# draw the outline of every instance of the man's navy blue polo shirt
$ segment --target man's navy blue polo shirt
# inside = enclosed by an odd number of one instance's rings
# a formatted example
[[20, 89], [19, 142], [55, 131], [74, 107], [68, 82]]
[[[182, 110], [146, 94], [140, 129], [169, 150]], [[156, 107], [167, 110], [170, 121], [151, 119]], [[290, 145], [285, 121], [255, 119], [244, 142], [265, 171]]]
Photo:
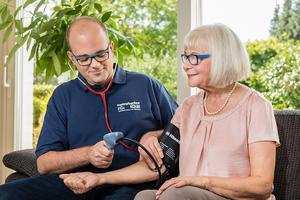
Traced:
[[[106, 126], [103, 103], [100, 96], [95, 94], [87, 89], [78, 78], [67, 82], [57, 87], [49, 101], [43, 125], [36, 150], [36, 155], [39, 156], [49, 151], [62, 151], [87, 146], [93, 145], [103, 139], [103, 135], [109, 132]], [[177, 107], [177, 103], [172, 98], [162, 84], [156, 80], [144, 74], [125, 71], [121, 67], [117, 67], [113, 80], [113, 84], [106, 94], [106, 98], [108, 109], [108, 114], [110, 126], [113, 131], [119, 131], [124, 133], [125, 136], [139, 141], [143, 134], [149, 131], [163, 129], [170, 121]], [[114, 158], [110, 167], [106, 169], [98, 169], [90, 165], [80, 169], [98, 172], [103, 172], [121, 168], [139, 160], [139, 154], [126, 149], [120, 145], [116, 145]], [[104, 89], [99, 86], [90, 86], [95, 90], [100, 91]], [[79, 78], [88, 84], [82, 75], [78, 74]]]

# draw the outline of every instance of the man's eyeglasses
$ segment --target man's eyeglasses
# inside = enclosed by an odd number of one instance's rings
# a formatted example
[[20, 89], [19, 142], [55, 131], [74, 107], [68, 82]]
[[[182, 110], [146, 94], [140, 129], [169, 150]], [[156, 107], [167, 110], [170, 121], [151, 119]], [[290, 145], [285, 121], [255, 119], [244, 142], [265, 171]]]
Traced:
[[93, 55], [83, 55], [77, 56], [72, 53], [74, 58], [77, 62], [80, 65], [85, 67], [90, 66], [90, 63], [91, 65], [93, 59], [94, 59], [99, 62], [103, 62], [109, 59], [109, 49], [110, 45], [108, 45], [108, 46], [105, 50], [101, 50], [96, 53]]
[[203, 60], [210, 57], [212, 55], [208, 54], [200, 54], [196, 55], [190, 54], [192, 55], [181, 54], [181, 59], [183, 64], [184, 64], [188, 61], [191, 65], [197, 65]]

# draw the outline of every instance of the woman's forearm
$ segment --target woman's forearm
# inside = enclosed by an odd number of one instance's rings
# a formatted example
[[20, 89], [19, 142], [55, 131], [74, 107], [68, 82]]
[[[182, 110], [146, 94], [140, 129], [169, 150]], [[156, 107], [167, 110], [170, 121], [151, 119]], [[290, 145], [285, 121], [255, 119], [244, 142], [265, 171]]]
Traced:
[[227, 197], [231, 199], [258, 199], [256, 200], [263, 199], [267, 199], [270, 195], [271, 194], [273, 185], [271, 180], [264, 179], [260, 177], [231, 177], [227, 178], [219, 177], [207, 177], [208, 179], [208, 185], [207, 183], [206, 187], [208, 190], [220, 195], [223, 196]]
[[100, 179], [104, 179], [106, 184], [115, 184], [119, 185], [124, 184], [138, 184], [140, 183], [153, 181], [158, 179], [158, 173], [153, 171], [148, 167], [144, 161], [140, 161], [132, 165], [118, 170], [112, 171], [102, 174], [98, 174], [99, 178]]

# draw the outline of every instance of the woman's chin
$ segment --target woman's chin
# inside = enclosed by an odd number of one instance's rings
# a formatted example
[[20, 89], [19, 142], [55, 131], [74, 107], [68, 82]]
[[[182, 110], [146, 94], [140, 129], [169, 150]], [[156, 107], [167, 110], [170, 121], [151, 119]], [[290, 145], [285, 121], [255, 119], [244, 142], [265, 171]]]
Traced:
[[199, 85], [194, 81], [188, 80], [188, 86], [191, 87], [197, 87]]

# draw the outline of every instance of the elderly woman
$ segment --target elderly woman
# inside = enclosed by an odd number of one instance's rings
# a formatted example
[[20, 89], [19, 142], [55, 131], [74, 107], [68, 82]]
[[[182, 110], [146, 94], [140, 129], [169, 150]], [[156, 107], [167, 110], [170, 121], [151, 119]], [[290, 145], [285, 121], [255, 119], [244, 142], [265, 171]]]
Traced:
[[[221, 24], [199, 26], [187, 34], [184, 44], [184, 52], [181, 56], [184, 70], [187, 75], [189, 86], [200, 88], [199, 93], [187, 98], [177, 110], [171, 123], [180, 129], [180, 141], [179, 176], [167, 181], [157, 190], [146, 190], [137, 194], [136, 200], [149, 200], [159, 199], [163, 200], [204, 199], [214, 200], [235, 199], [275, 199], [272, 193], [275, 162], [275, 150], [279, 142], [275, 120], [271, 103], [254, 90], [237, 82], [246, 79], [251, 71], [247, 53], [241, 41], [232, 30]], [[105, 174], [87, 174], [95, 182], [82, 178], [73, 178], [77, 175], [64, 175], [66, 184], [73, 188], [84, 188], [86, 183], [91, 188], [104, 183], [122, 184], [129, 183], [137, 183], [156, 179], [156, 175], [148, 169], [145, 163], [140, 162], [125, 169]], [[154, 154], [161, 151], [157, 146], [157, 141], [151, 135], [144, 142]]]

